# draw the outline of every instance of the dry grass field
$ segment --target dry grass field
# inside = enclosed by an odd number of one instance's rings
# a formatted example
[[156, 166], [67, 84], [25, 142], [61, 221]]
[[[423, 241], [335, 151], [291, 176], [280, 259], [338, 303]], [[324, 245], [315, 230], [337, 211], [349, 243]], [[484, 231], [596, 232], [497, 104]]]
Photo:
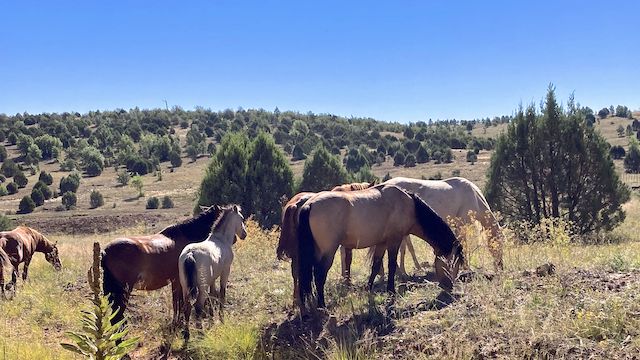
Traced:
[[[627, 220], [608, 237], [616, 241], [603, 245], [568, 244], [562, 230], [554, 232], [554, 241], [544, 244], [518, 245], [509, 240], [505, 248], [505, 272], [492, 274], [491, 260], [482, 244], [469, 244], [472, 273], [456, 285], [453, 304], [435, 311], [430, 306], [440, 292], [428, 273], [433, 259], [430, 249], [419, 239], [413, 240], [424, 269], [418, 270], [407, 260], [410, 277], [400, 284], [397, 298], [393, 302], [383, 291], [383, 282], [372, 295], [363, 289], [368, 271], [363, 251], [356, 251], [353, 271], [354, 285], [346, 286], [339, 279], [339, 260], [335, 261], [327, 285], [328, 313], [317, 312], [303, 322], [293, 308], [289, 263], [276, 261], [275, 252], [278, 230], [263, 232], [250, 220], [247, 240], [235, 244], [236, 255], [231, 275], [225, 324], [209, 319], [203, 332], [193, 335], [190, 344], [184, 344], [178, 332], [170, 328], [170, 295], [168, 289], [154, 292], [134, 292], [130, 314], [131, 335], [142, 337], [139, 346], [132, 354], [133, 359], [167, 358], [172, 359], [418, 359], [553, 358], [640, 358], [640, 199], [636, 193], [627, 205]], [[18, 222], [34, 226], [59, 243], [64, 270], [57, 274], [38, 253], [30, 269], [31, 280], [19, 286], [16, 298], [0, 302], [0, 359], [74, 359], [58, 345], [65, 340], [64, 332], [79, 329], [79, 310], [89, 305], [86, 273], [91, 261], [91, 248], [94, 241], [104, 244], [119, 235], [157, 232], [165, 225], [179, 221], [190, 215], [208, 159], [202, 158], [193, 163], [185, 158], [182, 166], [174, 172], [164, 166], [161, 180], [154, 174], [143, 176], [145, 196], [139, 198], [134, 188], [117, 186], [115, 169], [109, 168], [99, 177], [83, 178], [78, 193], [78, 208], [71, 211], [53, 211], [60, 203], [60, 198], [49, 201], [30, 215], [9, 215]], [[411, 168], [393, 167], [390, 159], [371, 170], [379, 177], [386, 175], [416, 177], [451, 176], [456, 171], [483, 187], [491, 153], [482, 151], [473, 165], [465, 161], [466, 150], [456, 150], [454, 163], [436, 165], [432, 162]], [[29, 185], [18, 194], [2, 197], [0, 211], [14, 213], [21, 197], [28, 194], [38, 177], [29, 175]], [[147, 197], [169, 195], [176, 205], [174, 209], [145, 210]], [[90, 210], [88, 193], [95, 188], [104, 195], [105, 206]], [[617, 126], [609, 123], [625, 119], [601, 120], [601, 131], [611, 142]], [[55, 186], [66, 173], [58, 171], [59, 163], [41, 165], [41, 169], [53, 173]], [[503, 127], [491, 127], [482, 135], [482, 129], [473, 129], [477, 135], [495, 137]], [[536, 267], [552, 263], [555, 270], [552, 274], [536, 274]], [[296, 177], [301, 175], [304, 161], [291, 162]]]
[[[482, 249], [471, 252], [471, 265], [480, 275], [459, 283], [453, 293], [458, 299], [443, 310], [433, 311], [427, 305], [438, 296], [438, 287], [429, 281], [426, 270], [415, 271], [409, 260], [409, 272], [415, 275], [400, 285], [396, 303], [391, 303], [380, 284], [372, 295], [363, 289], [368, 269], [364, 262], [364, 251], [356, 252], [353, 286], [345, 286], [339, 279], [338, 260], [334, 263], [328, 283], [328, 313], [314, 313], [314, 319], [301, 322], [292, 307], [289, 263], [275, 260], [275, 249], [278, 233], [260, 231], [253, 222], [249, 222], [249, 237], [235, 246], [236, 256], [231, 275], [225, 324], [209, 319], [204, 332], [193, 335], [192, 341], [185, 346], [179, 334], [170, 330], [170, 295], [168, 290], [135, 293], [129, 315], [132, 334], [143, 338], [132, 356], [137, 359], [166, 357], [178, 359], [239, 358], [327, 358], [331, 359], [412, 358], [624, 358], [640, 353], [640, 243], [637, 230], [640, 226], [640, 199], [636, 196], [627, 206], [628, 220], [615, 232], [621, 243], [594, 246], [572, 245], [559, 241], [553, 244], [515, 245], [509, 242], [505, 252], [505, 272], [488, 278], [490, 260]], [[32, 262], [30, 282], [20, 284], [16, 298], [0, 303], [0, 359], [66, 359], [74, 357], [57, 345], [64, 339], [64, 331], [79, 328], [78, 311], [88, 305], [86, 275], [91, 260], [91, 245], [95, 240], [103, 244], [120, 234], [133, 234], [148, 231], [142, 226], [99, 235], [51, 235], [59, 244], [64, 270], [56, 274], [40, 254]], [[427, 268], [433, 257], [425, 244], [414, 238], [420, 259]], [[555, 265], [555, 273], [538, 277], [535, 268], [546, 263]]]

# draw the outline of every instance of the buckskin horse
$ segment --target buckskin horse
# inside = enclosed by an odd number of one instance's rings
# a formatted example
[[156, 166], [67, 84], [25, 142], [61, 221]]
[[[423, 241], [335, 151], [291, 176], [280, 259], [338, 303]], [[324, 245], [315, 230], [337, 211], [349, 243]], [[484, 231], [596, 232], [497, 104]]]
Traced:
[[365, 248], [377, 245], [371, 273], [368, 284], [371, 290], [376, 275], [380, 268], [384, 251], [389, 253], [387, 290], [395, 294], [395, 282], [396, 260], [399, 248], [403, 238], [410, 234], [418, 236], [431, 245], [440, 261], [436, 262], [436, 274], [443, 289], [451, 291], [460, 265], [464, 260], [461, 246], [452, 230], [442, 218], [417, 195], [408, 193], [396, 186], [382, 184], [368, 189], [351, 192], [322, 192], [307, 200], [300, 210], [298, 230], [298, 261], [299, 295], [302, 307], [312, 291], [311, 282], [315, 280], [317, 295], [317, 306], [321, 308], [325, 307], [324, 286], [337, 249], [341, 245], [351, 249]]
[[[284, 205], [282, 213], [281, 228], [280, 235], [276, 252], [278, 259], [283, 260], [286, 258], [291, 258], [291, 273], [293, 281], [293, 291], [294, 303], [299, 304], [298, 293], [298, 242], [297, 237], [298, 217], [298, 213], [300, 209], [305, 202], [318, 193], [312, 192], [302, 192], [295, 195]], [[364, 183], [355, 183], [339, 185], [333, 188], [332, 191], [353, 191], [365, 189], [373, 186], [373, 183], [362, 182]], [[343, 274], [344, 277], [348, 277], [348, 274]], [[351, 255], [350, 249], [347, 254]]]
[[182, 222], [165, 228], [157, 234], [149, 235], [125, 237], [116, 239], [107, 244], [102, 253], [101, 261], [104, 277], [103, 288], [104, 294], [110, 297], [114, 311], [118, 311], [111, 323], [116, 323], [123, 319], [128, 299], [133, 289], [148, 290], [157, 290], [171, 283], [172, 289], [173, 319], [174, 324], [178, 323], [182, 302], [182, 290], [180, 285], [178, 267], [178, 257], [186, 245], [206, 239], [214, 222], [222, 210], [217, 206], [207, 207], [200, 207], [204, 210], [198, 215]]
[[35, 252], [41, 252], [45, 254], [45, 259], [58, 271], [62, 269], [62, 265], [59, 258], [59, 254], [56, 243], [52, 242], [39, 232], [26, 226], [19, 226], [13, 230], [0, 232], [0, 259], [0, 278], [0, 285], [1, 293], [4, 297], [5, 284], [4, 286], [4, 267], [9, 264], [13, 266], [11, 283], [15, 290], [18, 274], [18, 267], [20, 263], [24, 263], [22, 277], [25, 282], [28, 277], [28, 269], [33, 256]]

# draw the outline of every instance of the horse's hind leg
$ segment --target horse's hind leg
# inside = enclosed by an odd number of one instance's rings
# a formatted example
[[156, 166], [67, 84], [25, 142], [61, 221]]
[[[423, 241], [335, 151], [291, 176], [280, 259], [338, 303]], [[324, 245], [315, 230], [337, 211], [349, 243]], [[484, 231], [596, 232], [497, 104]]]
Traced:
[[[373, 285], [374, 281], [382, 266], [382, 262], [384, 253], [387, 247], [380, 245], [374, 247], [373, 254], [372, 265], [372, 269], [371, 273], [369, 277], [368, 284], [369, 291], [373, 291]], [[370, 251], [371, 254], [371, 248]]]
[[183, 306], [183, 299], [182, 288], [180, 283], [178, 279], [171, 281], [172, 292], [172, 296], [173, 316], [172, 322], [174, 326], [178, 326], [180, 319], [180, 313]]
[[397, 267], [397, 258], [398, 252], [400, 245], [399, 241], [396, 245], [390, 245], [387, 250], [388, 252], [388, 274], [387, 291], [395, 295], [395, 275]]
[[330, 255], [326, 255], [318, 262], [314, 268], [314, 273], [315, 283], [317, 291], [318, 308], [324, 308], [326, 307], [324, 295], [324, 288], [328, 272], [331, 267], [335, 253], [334, 249], [334, 253]]
[[184, 336], [185, 341], [187, 341], [190, 337], [189, 324], [192, 307], [190, 303], [190, 301], [183, 301], [184, 323], [183, 338]]
[[224, 323], [224, 307], [226, 300], [226, 290], [230, 269], [228, 269], [221, 274], [220, 280], [219, 303], [219, 316], [222, 323]]

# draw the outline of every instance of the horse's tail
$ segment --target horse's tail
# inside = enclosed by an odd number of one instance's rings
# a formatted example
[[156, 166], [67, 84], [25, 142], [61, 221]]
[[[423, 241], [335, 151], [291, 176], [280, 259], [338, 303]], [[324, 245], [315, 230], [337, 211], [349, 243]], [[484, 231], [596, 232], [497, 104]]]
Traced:
[[103, 292], [105, 296], [107, 296], [112, 305], [112, 311], [117, 312], [117, 314], [112, 321], [112, 324], [115, 324], [124, 318], [124, 309], [127, 297], [126, 291], [122, 285], [113, 274], [106, 262], [107, 260], [107, 255], [104, 250], [101, 253], [101, 266], [103, 274]]
[[276, 252], [278, 260], [283, 260], [287, 258], [292, 258], [294, 254], [296, 241], [295, 217], [297, 206], [294, 204], [285, 207], [282, 222], [280, 236]]
[[464, 262], [464, 256], [461, 244], [445, 220], [438, 215], [429, 205], [416, 194], [410, 193], [414, 201], [416, 217], [423, 232], [431, 241], [437, 256], [443, 255], [447, 256], [455, 251], [457, 257], [459, 261]]
[[189, 301], [197, 299], [199, 290], [198, 291], [197, 274], [197, 266], [196, 261], [192, 253], [189, 253], [184, 260], [182, 265], [183, 267], [186, 290], [189, 298], [184, 301]]
[[298, 260], [299, 264], [298, 268], [299, 290], [299, 297], [303, 305], [308, 296], [311, 295], [312, 289], [313, 267], [315, 263], [315, 241], [310, 226], [310, 222], [309, 220], [311, 207], [306, 206], [301, 209], [299, 220], [298, 231], [299, 246], [298, 247]]

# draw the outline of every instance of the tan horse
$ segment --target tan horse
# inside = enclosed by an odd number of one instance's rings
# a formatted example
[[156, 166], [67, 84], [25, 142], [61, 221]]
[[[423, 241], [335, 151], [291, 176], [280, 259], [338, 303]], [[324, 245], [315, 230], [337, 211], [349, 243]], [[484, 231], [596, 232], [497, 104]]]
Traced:
[[190, 243], [202, 241], [207, 238], [214, 222], [222, 210], [217, 206], [206, 208], [197, 216], [178, 224], [169, 226], [156, 234], [150, 235], [126, 237], [115, 239], [105, 246], [102, 256], [102, 266], [104, 277], [103, 289], [105, 294], [109, 296], [113, 304], [113, 310], [120, 309], [112, 321], [114, 324], [121, 320], [127, 305], [127, 301], [133, 289], [150, 290], [157, 290], [169, 284], [172, 284], [173, 308], [173, 322], [177, 323], [182, 305], [182, 290], [180, 285], [178, 267], [178, 258], [184, 247]]
[[460, 263], [463, 259], [462, 249], [457, 239], [445, 221], [441, 218], [423, 201], [417, 196], [392, 185], [379, 185], [368, 189], [350, 192], [321, 192], [307, 201], [300, 210], [298, 231], [299, 251], [299, 297], [304, 301], [311, 293], [311, 281], [315, 279], [318, 303], [318, 307], [325, 307], [324, 288], [328, 271], [332, 264], [335, 253], [340, 245], [350, 249], [364, 248], [379, 245], [374, 258], [372, 272], [368, 282], [370, 289], [382, 262], [382, 256], [387, 249], [389, 254], [389, 274], [387, 288], [388, 292], [395, 292], [396, 257], [403, 237], [413, 234], [427, 241], [441, 260], [437, 267], [437, 274], [442, 287], [448, 290], [452, 288]]
[[[442, 180], [424, 180], [400, 177], [389, 179], [383, 184], [395, 185], [406, 191], [417, 194], [426, 202], [442, 217], [453, 222], [454, 227], [458, 228], [473, 223], [475, 219], [480, 222], [483, 228], [489, 230], [490, 235], [487, 239], [488, 248], [494, 259], [494, 266], [496, 270], [503, 270], [502, 254], [504, 238], [498, 222], [481, 191], [473, 182], [461, 177], [455, 177]], [[456, 236], [466, 245], [466, 231], [459, 231]], [[407, 236], [404, 241], [408, 244], [412, 241]], [[370, 256], [376, 251], [371, 249]]]
[[[291, 258], [291, 271], [294, 288], [293, 294], [295, 303], [298, 304], [298, 242], [297, 237], [298, 215], [299, 210], [306, 201], [317, 194], [312, 192], [302, 192], [295, 195], [284, 205], [282, 213], [281, 228], [278, 246], [276, 251], [278, 259], [283, 260], [287, 258]], [[341, 185], [334, 187], [331, 191], [352, 191], [365, 189], [371, 187], [373, 183], [362, 182], [364, 183], [356, 183]]]
[[45, 254], [45, 259], [53, 265], [54, 269], [58, 271], [62, 269], [62, 266], [56, 244], [50, 241], [43, 235], [39, 232], [31, 228], [24, 226], [20, 226], [11, 231], [0, 232], [0, 258], [5, 259], [0, 262], [2, 266], [0, 269], [0, 287], [2, 295], [4, 295], [4, 269], [7, 259], [13, 268], [11, 284], [15, 287], [18, 275], [18, 267], [20, 263], [24, 263], [22, 277], [25, 282], [28, 277], [28, 269], [33, 256], [35, 252], [41, 252]]

